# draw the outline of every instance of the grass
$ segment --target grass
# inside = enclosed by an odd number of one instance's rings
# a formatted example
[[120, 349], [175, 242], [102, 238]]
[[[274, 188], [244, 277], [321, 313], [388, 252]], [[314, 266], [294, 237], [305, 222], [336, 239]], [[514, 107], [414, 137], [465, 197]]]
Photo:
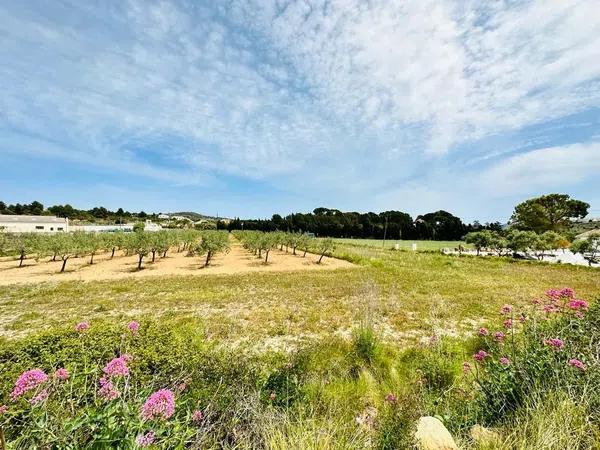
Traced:
[[[208, 411], [212, 428], [198, 435], [197, 448], [335, 449], [346, 448], [409, 448], [414, 424], [421, 414], [439, 414], [465, 447], [475, 449], [594, 448], [600, 438], [591, 432], [598, 423], [590, 419], [589, 411], [567, 397], [532, 398], [528, 405], [498, 425], [501, 430], [496, 441], [475, 445], [468, 436], [469, 416], [477, 417], [472, 389], [461, 375], [462, 362], [474, 352], [465, 338], [487, 320], [497, 320], [501, 304], [525, 305], [549, 288], [570, 286], [583, 298], [592, 299], [600, 292], [600, 279], [597, 269], [486, 257], [453, 256], [430, 252], [390, 251], [371, 246], [339, 243], [335, 255], [357, 263], [357, 268], [330, 271], [283, 273], [253, 273], [196, 277], [180, 276], [98, 282], [62, 282], [0, 287], [0, 405], [4, 402], [17, 374], [28, 367], [52, 368], [65, 363], [75, 371], [82, 364], [78, 337], [72, 326], [83, 319], [93, 323], [86, 358], [100, 366], [113, 355], [124, 323], [133, 318], [142, 321], [143, 330], [133, 349], [137, 379], [170, 381], [175, 376], [196, 372], [188, 401]], [[146, 391], [134, 397], [132, 411], [137, 411]], [[59, 433], [62, 416], [57, 404], [56, 426]], [[384, 399], [389, 392], [399, 397], [393, 404]], [[178, 420], [189, 425], [181, 405]], [[11, 428], [11, 440], [19, 433]]]
[[358, 246], [363, 246], [386, 249], [396, 249], [397, 244], [399, 250], [412, 250], [413, 243], [417, 245], [417, 251], [438, 251], [444, 248], [454, 249], [461, 245], [465, 248], [472, 248], [472, 246], [462, 241], [443, 241], [421, 240], [400, 240], [388, 239], [384, 241], [379, 239], [360, 239], [338, 238], [334, 241], [340, 244]]
[[40, 329], [87, 320], [151, 317], [176, 323], [189, 323], [203, 329], [207, 338], [224, 346], [251, 347], [253, 351], [293, 349], [304, 342], [328, 336], [350, 337], [366, 307], [370, 309], [374, 326], [381, 331], [384, 339], [406, 346], [428, 337], [436, 330], [449, 335], [464, 335], [488, 318], [504, 303], [524, 304], [551, 287], [571, 286], [584, 297], [590, 297], [600, 291], [600, 280], [597, 270], [582, 267], [553, 265], [494, 258], [459, 257], [428, 253], [383, 251], [369, 247], [338, 245], [337, 254], [358, 263], [358, 268], [318, 272], [260, 273], [196, 277], [190, 276], [158, 277], [149, 279], [96, 282], [62, 282], [0, 287], [0, 334], [6, 338], [19, 337]]

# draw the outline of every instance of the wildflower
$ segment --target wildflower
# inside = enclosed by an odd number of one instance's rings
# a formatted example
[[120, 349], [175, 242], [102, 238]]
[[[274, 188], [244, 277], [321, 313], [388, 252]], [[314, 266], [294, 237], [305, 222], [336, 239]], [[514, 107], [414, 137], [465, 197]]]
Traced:
[[175, 405], [175, 401], [173, 391], [166, 389], [162, 389], [150, 395], [142, 407], [141, 414], [142, 418], [146, 420], [150, 420], [158, 418], [166, 420], [170, 418], [174, 413]]
[[573, 289], [564, 287], [566, 288], [562, 288], [559, 292], [559, 296], [565, 298], [571, 299], [574, 298], [575, 293]]
[[555, 289], [551, 289], [547, 291], [546, 290], [545, 295], [552, 300], [558, 300], [560, 297], [560, 291], [559, 291]]
[[98, 391], [98, 395], [108, 401], [111, 401], [117, 398], [121, 395], [120, 391], [114, 386], [111, 380], [104, 377], [102, 377], [99, 381], [101, 387]]
[[519, 322], [523, 323], [527, 321], [528, 319], [528, 317], [523, 313], [522, 313], [519, 318]]
[[488, 355], [488, 353], [483, 350], [479, 350], [475, 355], [474, 353], [473, 358], [477, 361], [481, 362], [484, 361], [485, 357], [489, 356]]
[[471, 370], [471, 366], [468, 362], [464, 362], [463, 365], [463, 373], [469, 373]]
[[77, 324], [75, 328], [76, 331], [81, 333], [89, 329], [90, 328], [90, 324], [87, 322], [81, 322]]
[[569, 300], [568, 306], [570, 309], [578, 311], [579, 310], [588, 310], [589, 306], [588, 302], [584, 300], [578, 299], [574, 299], [570, 301]]
[[276, 394], [275, 392], [271, 392], [269, 397], [272, 401], [276, 399]]
[[47, 389], [43, 389], [28, 401], [32, 405], [36, 405], [44, 401], [48, 398], [49, 394], [48, 390]]
[[564, 344], [564, 342], [559, 338], [549, 338], [551, 339], [546, 339], [544, 342], [545, 344], [554, 348], [558, 350], [559, 349], [563, 348]]
[[486, 336], [490, 333], [489, 332], [486, 328], [482, 327], [481, 327], [478, 332], [479, 335], [482, 336]]
[[8, 406], [4, 405], [0, 405], [0, 415], [5, 414], [8, 410]]
[[586, 368], [585, 364], [581, 361], [577, 359], [570, 359], [568, 362], [569, 365], [578, 369], [585, 372]]
[[501, 307], [501, 313], [506, 315], [511, 313], [513, 309], [513, 306], [511, 305], [506, 304]]
[[204, 416], [201, 410], [195, 410], [192, 415], [192, 421], [196, 424], [200, 424], [202, 421], [204, 417]]
[[504, 341], [505, 336], [503, 332], [497, 331], [499, 332], [495, 332], [493, 335], [496, 341], [500, 343]]
[[103, 372], [109, 377], [125, 376], [129, 376], [129, 370], [127, 366], [127, 361], [131, 359], [131, 357], [125, 354], [113, 359], [103, 368]]
[[506, 366], [510, 365], [510, 361], [509, 359], [505, 357], [501, 357], [499, 360], [499, 363], [502, 365]]
[[512, 319], [506, 319], [503, 323], [503, 324], [505, 328], [510, 329], [513, 327], [513, 323]]
[[28, 371], [23, 372], [18, 378], [16, 382], [13, 390], [10, 396], [11, 400], [14, 401], [26, 393], [30, 391], [34, 390], [47, 381], [48, 377], [45, 372], [40, 369], [33, 369]]
[[581, 311], [576, 311], [574, 315], [579, 319], [583, 318], [584, 315], [583, 314]]
[[59, 368], [54, 372], [54, 376], [56, 379], [63, 380], [63, 381], [68, 379], [69, 377], [69, 372], [64, 368]]
[[551, 313], [559, 311], [559, 309], [557, 306], [550, 304], [546, 304], [548, 305], [544, 305], [543, 311], [547, 313]]
[[146, 433], [138, 435], [136, 438], [136, 444], [140, 447], [147, 447], [153, 444], [155, 440], [155, 435], [154, 431], [150, 431]]
[[140, 325], [139, 322], [135, 321], [132, 321], [128, 323], [127, 327], [130, 332], [135, 335], [137, 335], [138, 334]]
[[397, 396], [392, 393], [388, 393], [384, 398], [386, 402], [392, 403], [396, 403], [397, 401]]

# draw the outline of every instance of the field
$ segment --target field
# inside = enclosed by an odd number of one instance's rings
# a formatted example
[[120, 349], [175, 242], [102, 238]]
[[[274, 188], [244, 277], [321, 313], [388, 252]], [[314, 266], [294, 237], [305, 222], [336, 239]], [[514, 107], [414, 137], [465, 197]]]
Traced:
[[420, 240], [391, 240], [389, 239], [385, 241], [378, 239], [354, 239], [338, 238], [334, 240], [340, 244], [356, 246], [365, 246], [377, 248], [394, 248], [397, 244], [400, 250], [412, 250], [413, 244], [417, 244], [417, 251], [437, 251], [445, 248], [454, 249], [461, 245], [466, 248], [472, 248], [470, 245], [466, 244], [462, 241], [442, 241]]
[[[160, 273], [161, 260], [141, 277], [120, 276], [109, 279], [69, 279], [70, 274], [46, 275], [48, 282], [0, 285], [0, 390], [0, 406], [6, 400], [15, 376], [33, 364], [51, 367], [66, 363], [76, 373], [78, 345], [74, 325], [82, 321], [91, 323], [85, 364], [114, 357], [115, 345], [106, 344], [109, 337], [141, 359], [133, 373], [157, 388], [163, 383], [171, 385], [189, 373], [194, 380], [189, 394], [205, 413], [201, 436], [180, 424], [177, 436], [161, 428], [154, 429], [166, 448], [189, 447], [192, 441], [200, 448], [404, 448], [419, 414], [440, 415], [464, 448], [515, 448], [523, 436], [501, 434], [506, 443], [491, 447], [481, 446], [469, 437], [469, 426], [481, 422], [512, 430], [516, 420], [525, 421], [527, 427], [542, 426], [533, 411], [544, 408], [556, 409], [550, 398], [524, 409], [524, 416], [500, 416], [492, 421], [475, 407], [475, 398], [464, 398], [465, 381], [460, 374], [462, 361], [472, 359], [474, 330], [497, 322], [502, 304], [526, 309], [549, 288], [572, 287], [581, 298], [592, 299], [600, 292], [598, 271], [590, 268], [515, 261], [508, 259], [442, 255], [436, 252], [396, 252], [372, 246], [338, 241], [334, 259], [313, 271], [284, 266], [286, 258], [301, 260], [277, 249], [267, 270], [218, 271], [228, 257], [241, 258], [243, 250], [234, 246], [229, 256], [215, 259], [214, 272], [175, 274]], [[116, 325], [134, 320], [141, 324], [140, 340], [128, 344]], [[517, 448], [567, 448], [559, 438], [551, 445], [540, 447], [542, 438], [525, 435], [531, 443]], [[8, 436], [24, 448], [39, 437], [32, 428], [19, 439], [8, 428]], [[565, 399], [555, 399], [563, 408], [559, 413], [571, 415], [581, 412]], [[589, 434], [592, 444], [576, 448], [591, 448], [595, 438], [585, 426], [586, 417], [578, 432]], [[176, 418], [178, 424], [192, 423], [182, 410]], [[121, 429], [108, 432], [111, 439], [124, 439]], [[173, 255], [178, 264], [194, 264], [192, 260]], [[400, 400], [383, 400], [390, 391]], [[53, 425], [58, 436], [63, 419]], [[147, 423], [128, 433], [144, 431]], [[181, 405], [191, 402], [181, 393]], [[46, 350], [53, 347], [59, 357]], [[0, 272], [3, 278], [11, 269]]]

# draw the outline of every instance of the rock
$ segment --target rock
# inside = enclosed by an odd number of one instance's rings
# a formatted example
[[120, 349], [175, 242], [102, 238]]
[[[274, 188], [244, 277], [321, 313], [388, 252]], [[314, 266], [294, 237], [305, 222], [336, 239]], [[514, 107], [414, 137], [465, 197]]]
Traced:
[[422, 450], [458, 450], [458, 447], [449, 432], [440, 420], [434, 417], [428, 416], [424, 416], [419, 419], [415, 436], [418, 448]]
[[496, 432], [484, 427], [480, 425], [474, 425], [470, 431], [470, 435], [473, 441], [481, 445], [488, 445], [499, 441], [499, 436]]

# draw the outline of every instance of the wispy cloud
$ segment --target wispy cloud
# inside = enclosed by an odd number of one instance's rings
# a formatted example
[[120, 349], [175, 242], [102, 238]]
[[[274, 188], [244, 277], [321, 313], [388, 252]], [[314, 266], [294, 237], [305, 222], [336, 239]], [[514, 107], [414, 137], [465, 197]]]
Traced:
[[[0, 5], [0, 46], [2, 95], [0, 99], [0, 153], [18, 151], [84, 162], [101, 170], [114, 168], [175, 185], [186, 179], [196, 183], [213, 182], [225, 175], [270, 182], [296, 193], [324, 194], [331, 201], [343, 201], [349, 189], [361, 205], [382, 189], [403, 192], [423, 183], [434, 173], [443, 175], [473, 151], [477, 165], [514, 162], [522, 148], [545, 147], [535, 154], [552, 156], [549, 132], [507, 143], [507, 148], [493, 148], [493, 156], [479, 143], [492, 136], [514, 134], [527, 127], [600, 107], [600, 11], [595, 0], [507, 1], [477, 1], [301, 0], [285, 2], [265, 0], [233, 0], [229, 2], [132, 1], [103, 3], [7, 1]], [[589, 150], [581, 158], [593, 158]]]

